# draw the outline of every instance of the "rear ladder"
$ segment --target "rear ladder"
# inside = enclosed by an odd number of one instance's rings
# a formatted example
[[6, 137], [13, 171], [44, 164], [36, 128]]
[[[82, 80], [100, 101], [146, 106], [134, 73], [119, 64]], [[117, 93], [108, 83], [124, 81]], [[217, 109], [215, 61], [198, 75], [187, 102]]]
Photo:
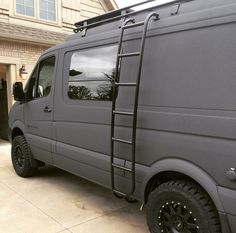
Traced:
[[[159, 19], [159, 15], [153, 12], [148, 15], [145, 20], [141, 22], [135, 23], [135, 19], [131, 18], [126, 20], [122, 25], [120, 38], [118, 46], [118, 50], [116, 66], [116, 76], [113, 85], [112, 115], [111, 122], [111, 151], [110, 149], [111, 157], [111, 182], [112, 190], [114, 194], [123, 196], [127, 197], [133, 194], [135, 190], [135, 160], [136, 138], [137, 112], [139, 93], [140, 82], [142, 71], [143, 58], [147, 31], [150, 20], [154, 18], [155, 21]], [[142, 34], [140, 51], [136, 52], [128, 53], [123, 53], [123, 42], [124, 34], [125, 30], [140, 26], [144, 26]], [[135, 83], [123, 83], [119, 82], [120, 78], [121, 64], [122, 59], [129, 57], [136, 57], [139, 56], [138, 70], [138, 74]], [[116, 110], [116, 102], [118, 95], [118, 90], [122, 87], [135, 87], [135, 95], [133, 112], [124, 112]], [[133, 118], [132, 123], [132, 138], [130, 141], [115, 137], [115, 119], [117, 115], [121, 115]], [[132, 153], [131, 160], [131, 169], [114, 163], [115, 154], [114, 156], [114, 144], [117, 143], [127, 144], [131, 146]], [[120, 191], [116, 189], [115, 184], [115, 178], [114, 169], [116, 168], [131, 173], [131, 190], [125, 193]]]

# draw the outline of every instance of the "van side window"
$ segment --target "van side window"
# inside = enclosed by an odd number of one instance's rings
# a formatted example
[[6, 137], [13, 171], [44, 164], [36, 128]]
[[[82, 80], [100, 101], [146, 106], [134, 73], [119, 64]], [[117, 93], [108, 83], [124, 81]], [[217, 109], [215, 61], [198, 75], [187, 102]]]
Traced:
[[44, 97], [49, 95], [51, 89], [53, 77], [54, 75], [55, 61], [55, 57], [51, 57], [49, 58], [44, 60], [40, 63], [39, 70], [38, 82], [36, 90], [36, 98]]
[[98, 47], [85, 50], [76, 51], [71, 54], [71, 60], [69, 74], [68, 90], [68, 94], [69, 98], [73, 99], [82, 100], [95, 100], [108, 101], [112, 100], [112, 83], [114, 79], [115, 74], [115, 70], [117, 50], [117, 46], [112, 45], [114, 46]]

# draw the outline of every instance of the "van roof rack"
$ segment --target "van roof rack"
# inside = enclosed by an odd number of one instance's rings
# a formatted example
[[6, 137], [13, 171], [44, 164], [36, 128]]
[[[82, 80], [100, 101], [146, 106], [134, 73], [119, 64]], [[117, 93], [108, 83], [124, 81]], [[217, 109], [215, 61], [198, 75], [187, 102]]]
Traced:
[[[131, 8], [132, 8], [156, 1], [157, 0], [149, 0], [139, 3], [137, 3], [133, 5], [109, 12], [105, 14], [88, 19], [81, 21], [77, 22], [74, 24], [76, 28], [74, 31], [76, 33], [80, 32], [89, 28], [95, 27], [106, 23], [115, 21], [120, 19], [124, 17], [128, 17], [144, 11], [152, 9], [154, 6], [148, 7], [147, 8], [136, 11], [132, 10]], [[179, 5], [186, 2], [195, 1], [193, 0], [177, 0], [155, 6], [157, 9], [158, 8], [166, 7], [174, 5]]]

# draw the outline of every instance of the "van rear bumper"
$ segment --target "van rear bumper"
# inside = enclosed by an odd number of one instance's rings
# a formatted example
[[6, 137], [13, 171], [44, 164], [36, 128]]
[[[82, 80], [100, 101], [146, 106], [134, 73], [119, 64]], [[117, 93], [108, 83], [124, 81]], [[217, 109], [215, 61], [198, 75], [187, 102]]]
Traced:
[[[224, 207], [225, 213], [226, 213], [225, 216], [227, 216], [228, 223], [230, 227], [231, 231], [228, 231], [232, 233], [235, 233], [236, 231], [236, 190], [229, 189], [222, 187], [218, 187], [218, 192], [221, 200]], [[221, 218], [222, 225], [225, 225], [226, 221], [226, 217], [225, 219], [224, 214], [220, 214]], [[229, 232], [227, 231], [228, 230], [226, 230], [222, 232]], [[223, 226], [222, 226], [223, 228], [225, 227]]]

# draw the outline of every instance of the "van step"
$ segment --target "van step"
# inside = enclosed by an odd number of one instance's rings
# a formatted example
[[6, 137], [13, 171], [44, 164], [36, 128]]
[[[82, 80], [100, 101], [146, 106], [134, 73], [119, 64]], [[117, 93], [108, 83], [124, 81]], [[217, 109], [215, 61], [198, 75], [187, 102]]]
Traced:
[[123, 29], [127, 29], [136, 27], [143, 26], [145, 22], [143, 21], [141, 22], [140, 22], [132, 24], [127, 25], [123, 27]]
[[139, 52], [132, 52], [134, 53], [130, 53], [118, 54], [119, 59], [120, 58], [125, 57], [127, 57], [140, 56], [142, 54]]
[[126, 196], [128, 195], [124, 193], [114, 189], [112, 190], [113, 192], [114, 193], [125, 197]]
[[119, 169], [130, 172], [132, 172], [132, 170], [123, 166], [118, 165], [113, 163], [112, 166]]
[[112, 112], [115, 114], [120, 115], [133, 116], [134, 114], [135, 113], [129, 112], [115, 111]]
[[122, 143], [127, 144], [132, 144], [132, 141], [129, 141], [121, 139], [115, 138], [113, 137], [112, 139], [113, 141]]
[[135, 86], [138, 84], [134, 83], [115, 83], [116, 86]]

